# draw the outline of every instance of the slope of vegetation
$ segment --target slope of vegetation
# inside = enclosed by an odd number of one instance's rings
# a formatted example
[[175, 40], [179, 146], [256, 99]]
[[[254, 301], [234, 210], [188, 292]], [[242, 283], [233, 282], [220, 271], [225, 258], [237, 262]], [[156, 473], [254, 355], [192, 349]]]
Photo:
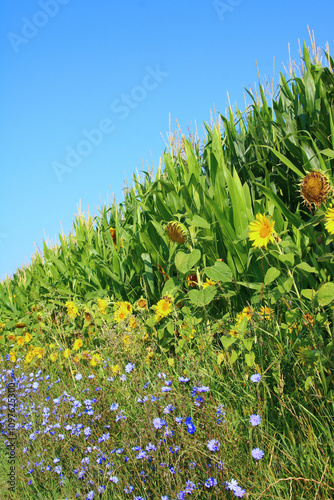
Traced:
[[124, 499], [227, 498], [274, 499], [328, 499], [334, 497], [333, 397], [334, 393], [333, 254], [334, 214], [333, 201], [334, 131], [334, 63], [326, 49], [324, 66], [314, 43], [311, 54], [304, 42], [300, 75], [280, 76], [278, 95], [270, 99], [259, 81], [259, 95], [249, 92], [252, 102], [245, 112], [229, 110], [215, 125], [205, 124], [206, 135], [201, 145], [197, 137], [171, 136], [163, 157], [164, 170], [134, 178], [122, 204], [102, 207], [98, 217], [78, 213], [70, 235], [59, 234], [60, 245], [44, 245], [43, 254], [34, 254], [31, 264], [0, 283], [1, 431], [0, 487], [12, 499]]

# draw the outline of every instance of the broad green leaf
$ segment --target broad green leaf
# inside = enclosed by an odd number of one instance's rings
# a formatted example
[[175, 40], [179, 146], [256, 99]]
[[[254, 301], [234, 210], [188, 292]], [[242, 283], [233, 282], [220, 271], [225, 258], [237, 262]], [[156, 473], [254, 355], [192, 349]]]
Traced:
[[202, 290], [191, 290], [188, 294], [189, 298], [192, 303], [198, 307], [203, 307], [211, 302], [214, 298], [217, 292], [214, 286], [209, 286]]
[[281, 273], [280, 272], [278, 269], [274, 268], [271, 268], [267, 270], [264, 280], [265, 285], [267, 285], [274, 281], [275, 279], [279, 277]]
[[315, 296], [315, 291], [312, 289], [302, 289], [300, 294], [309, 300], [313, 300]]
[[195, 249], [189, 254], [185, 254], [185, 253], [181, 251], [176, 254], [175, 259], [175, 264], [178, 270], [184, 274], [191, 270], [195, 264], [199, 261], [201, 257], [201, 253], [199, 249]]
[[334, 298], [334, 284], [333, 282], [330, 282], [326, 283], [319, 289], [318, 294], [318, 299], [319, 303], [321, 306], [325, 306], [332, 302]]
[[198, 215], [194, 215], [192, 219], [187, 218], [186, 221], [186, 222], [189, 226], [205, 228], [206, 229], [210, 229], [211, 226], [210, 225], [207, 221]]
[[220, 339], [225, 349], [228, 349], [232, 344], [236, 342], [237, 338], [235, 337], [230, 337], [222, 336]]
[[229, 358], [230, 363], [233, 364], [234, 364], [234, 363], [237, 359], [238, 358], [238, 354], [237, 352], [233, 350], [231, 356]]
[[245, 358], [246, 364], [250, 367], [254, 366], [255, 362], [255, 354], [253, 352], [245, 354]]
[[306, 272], [313, 273], [318, 273], [318, 272], [315, 267], [310, 266], [310, 265], [305, 262], [299, 263], [301, 264], [296, 265], [296, 268], [300, 269]]
[[217, 262], [211, 267], [204, 268], [204, 270], [205, 274], [212, 280], [218, 282], [220, 281], [225, 282], [232, 282], [232, 278], [233, 278], [232, 272], [227, 264], [222, 262]]
[[248, 351], [251, 351], [253, 342], [253, 339], [250, 338], [248, 339], [243, 338], [242, 340], [244, 345]]
[[283, 294], [288, 292], [291, 290], [293, 283], [293, 278], [291, 277], [286, 278], [288, 279], [284, 279], [283, 277], [278, 279], [278, 288], [280, 292], [281, 293]]

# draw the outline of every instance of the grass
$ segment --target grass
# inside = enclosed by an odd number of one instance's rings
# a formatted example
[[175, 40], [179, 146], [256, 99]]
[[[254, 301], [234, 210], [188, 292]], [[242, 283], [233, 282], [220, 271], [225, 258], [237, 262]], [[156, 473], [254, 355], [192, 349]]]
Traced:
[[[35, 359], [29, 364], [22, 359], [7, 365], [2, 374], [2, 432], [1, 487], [5, 488], [9, 466], [5, 449], [8, 412], [6, 386], [11, 381], [15, 381], [16, 413], [15, 444], [16, 486], [15, 493], [8, 492], [8, 498], [46, 499], [103, 498], [107, 499], [140, 498], [164, 499], [185, 498], [191, 493], [192, 498], [299, 498], [329, 499], [333, 491], [333, 448], [329, 438], [333, 421], [331, 406], [315, 394], [304, 405], [284, 390], [287, 376], [272, 365], [252, 379], [255, 372], [247, 367], [238, 372], [228, 361], [217, 363], [214, 343], [198, 350], [189, 342], [181, 355], [166, 356], [159, 352], [157, 343], [141, 328], [131, 329], [129, 320], [118, 323], [105, 323], [98, 334], [101, 361], [92, 366], [92, 354], [84, 351], [80, 361], [72, 354], [66, 359], [60, 340], [57, 347], [58, 359], [52, 363], [49, 358]], [[261, 319], [257, 325], [253, 322], [252, 329], [269, 337], [278, 333], [269, 329], [276, 323]], [[254, 459], [251, 452], [257, 448], [264, 452], [263, 458]], [[59, 331], [70, 320], [64, 316], [63, 321], [58, 318]], [[297, 391], [300, 381], [293, 380]]]

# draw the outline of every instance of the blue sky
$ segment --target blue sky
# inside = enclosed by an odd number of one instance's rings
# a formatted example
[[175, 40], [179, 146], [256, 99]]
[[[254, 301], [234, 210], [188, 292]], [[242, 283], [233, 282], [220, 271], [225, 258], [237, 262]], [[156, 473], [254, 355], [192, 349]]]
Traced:
[[262, 80], [272, 77], [275, 57], [275, 84], [288, 63], [288, 42], [292, 59], [298, 60], [298, 38], [310, 45], [307, 26], [314, 31], [317, 44], [323, 49], [327, 40], [333, 56], [333, 33], [334, 3], [322, 0], [315, 3], [303, 0], [272, 2], [241, 0], [204, 1], [194, 0], [171, 0], [167, 2], [138, 0], [115, 2], [108, 0], [12, 0], [0, 6], [1, 65], [2, 69], [0, 88], [2, 97], [0, 166], [1, 171], [0, 222], [0, 278], [14, 273], [17, 268], [29, 263], [37, 244], [41, 249], [43, 239], [56, 242], [62, 225], [65, 235], [71, 231], [74, 216], [81, 201], [81, 210], [97, 216], [100, 207], [115, 197], [117, 204], [124, 200], [125, 178], [131, 186], [134, 172], [151, 169], [156, 173], [165, 144], [170, 114], [172, 132], [179, 125], [187, 136], [187, 126], [197, 127], [200, 138], [204, 137], [203, 122], [210, 122], [210, 110], [225, 114], [228, 103], [227, 91], [232, 105], [244, 109], [244, 87], [249, 88], [257, 82], [256, 60]]

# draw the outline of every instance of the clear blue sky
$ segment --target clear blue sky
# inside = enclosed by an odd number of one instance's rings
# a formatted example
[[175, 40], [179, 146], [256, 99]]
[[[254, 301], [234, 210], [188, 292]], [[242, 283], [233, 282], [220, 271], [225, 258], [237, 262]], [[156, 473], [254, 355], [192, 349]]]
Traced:
[[298, 60], [298, 38], [310, 44], [307, 27], [314, 31], [316, 41], [323, 49], [327, 40], [333, 56], [333, 33], [334, 3], [329, 1], [281, 0], [277, 2], [258, 0], [224, 0], [220, 1], [178, 0], [161, 1], [125, 0], [119, 2], [108, 0], [11, 0], [0, 5], [1, 64], [2, 72], [0, 87], [2, 99], [0, 164], [1, 172], [0, 223], [0, 278], [14, 273], [17, 267], [29, 263], [36, 244], [41, 248], [45, 233], [48, 241], [56, 241], [62, 226], [66, 235], [70, 232], [79, 201], [82, 209], [96, 215], [100, 206], [115, 196], [117, 204], [124, 200], [125, 177], [131, 185], [133, 173], [153, 168], [155, 174], [165, 147], [161, 132], [166, 139], [171, 113], [172, 131], [177, 127], [176, 119], [186, 135], [188, 126], [197, 124], [199, 136], [203, 137], [203, 121], [210, 122], [210, 110], [216, 109], [224, 115], [228, 102], [228, 91], [232, 105], [244, 110], [244, 87], [249, 88], [257, 81], [256, 60], [262, 79], [271, 78], [274, 58], [277, 84], [279, 72], [288, 66], [288, 43], [290, 43], [292, 59]]

